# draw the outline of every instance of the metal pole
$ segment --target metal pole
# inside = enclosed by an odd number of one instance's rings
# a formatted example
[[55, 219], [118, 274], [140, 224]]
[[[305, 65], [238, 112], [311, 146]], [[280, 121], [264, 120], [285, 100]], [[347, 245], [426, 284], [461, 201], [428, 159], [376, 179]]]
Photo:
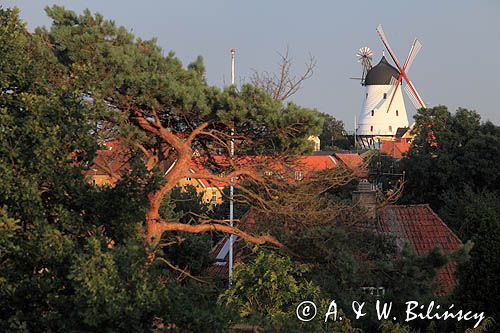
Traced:
[[[232, 284], [233, 262], [233, 249], [234, 237], [231, 233], [229, 240], [229, 252], [228, 275], [228, 281], [230, 287]], [[229, 214], [230, 226], [233, 227], [234, 209], [234, 190], [233, 183], [234, 179], [231, 176], [230, 183], [230, 199]], [[234, 47], [231, 51], [231, 84], [234, 85], [235, 59], [235, 52]], [[231, 139], [230, 146], [230, 158], [233, 158], [234, 154], [234, 139]], [[234, 126], [231, 130], [231, 136], [235, 135], [234, 134]]]
[[356, 147], [354, 147], [357, 152], [357, 119], [355, 115], [354, 117], [354, 146]]

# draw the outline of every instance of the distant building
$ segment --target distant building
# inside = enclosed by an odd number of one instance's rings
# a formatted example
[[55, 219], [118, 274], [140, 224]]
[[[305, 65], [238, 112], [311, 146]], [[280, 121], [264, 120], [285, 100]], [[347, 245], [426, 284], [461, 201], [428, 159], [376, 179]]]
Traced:
[[319, 137], [311, 135], [308, 138], [309, 141], [313, 142], [314, 146], [313, 151], [320, 151], [321, 149], [321, 142]]
[[399, 159], [403, 158], [405, 154], [409, 151], [410, 146], [413, 139], [413, 135], [411, 133], [411, 128], [407, 127], [399, 128], [398, 129], [394, 138], [394, 139], [382, 142], [380, 146], [380, 152], [391, 156], [394, 158]]

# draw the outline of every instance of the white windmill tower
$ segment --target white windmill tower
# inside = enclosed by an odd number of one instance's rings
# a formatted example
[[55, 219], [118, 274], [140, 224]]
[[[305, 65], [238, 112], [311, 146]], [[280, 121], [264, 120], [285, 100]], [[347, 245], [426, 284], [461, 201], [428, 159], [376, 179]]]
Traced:
[[372, 67], [370, 62], [372, 55], [371, 51], [367, 48], [361, 48], [357, 54], [363, 67], [363, 75], [361, 83], [365, 88], [365, 94], [363, 104], [358, 119], [356, 133], [360, 141], [363, 146], [373, 147], [376, 141], [391, 139], [395, 135], [398, 128], [408, 127], [409, 125], [401, 87], [403, 77], [406, 82], [405, 90], [411, 100], [416, 108], [426, 108], [420, 96], [407, 76], [406, 72], [410, 67], [421, 46], [420, 42], [415, 38], [407, 58], [403, 66], [400, 65], [388, 43], [381, 26], [379, 25], [376, 30], [395, 64], [397, 67], [392, 66], [383, 55], [379, 63]]

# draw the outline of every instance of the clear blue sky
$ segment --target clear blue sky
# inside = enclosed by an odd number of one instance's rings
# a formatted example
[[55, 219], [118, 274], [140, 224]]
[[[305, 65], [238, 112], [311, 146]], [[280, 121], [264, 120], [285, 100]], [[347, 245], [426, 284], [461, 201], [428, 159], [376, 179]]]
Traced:
[[[230, 81], [230, 49], [234, 47], [237, 53], [237, 82], [244, 82], [252, 74], [252, 69], [272, 71], [276, 68], [278, 60], [277, 52], [285, 49], [288, 44], [298, 73], [311, 53], [318, 61], [314, 75], [292, 100], [303, 106], [313, 107], [330, 114], [345, 122], [348, 128], [352, 128], [354, 116], [359, 112], [363, 96], [362, 88], [357, 81], [348, 79], [360, 75], [361, 69], [354, 55], [359, 47], [368, 46], [375, 52], [374, 61], [378, 62], [383, 48], [374, 29], [380, 22], [399, 60], [403, 62], [413, 38], [417, 37], [424, 45], [408, 74], [425, 101], [430, 105], [445, 104], [453, 111], [460, 106], [477, 110], [484, 118], [500, 125], [500, 109], [498, 105], [500, 90], [500, 0], [472, 1], [468, 0], [446, 1], [311, 1], [279, 0], [273, 1], [185, 0], [169, 1], [133, 0], [111, 1], [96, 0], [78, 1], [19, 0], [15, 1], [0, 1], [2, 6], [18, 6], [30, 30], [37, 26], [51, 24], [43, 9], [46, 5], [60, 4], [79, 13], [85, 8], [99, 12], [143, 38], [157, 37], [160, 45], [166, 52], [173, 50], [186, 65], [200, 55], [204, 56], [209, 84], [221, 86]], [[406, 107], [412, 117], [415, 110], [409, 100]]]

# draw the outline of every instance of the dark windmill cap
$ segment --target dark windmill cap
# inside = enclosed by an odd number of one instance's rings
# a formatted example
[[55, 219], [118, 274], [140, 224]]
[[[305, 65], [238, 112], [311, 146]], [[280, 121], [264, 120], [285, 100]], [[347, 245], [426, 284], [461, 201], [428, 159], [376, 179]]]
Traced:
[[369, 70], [365, 78], [364, 85], [386, 85], [390, 84], [391, 77], [398, 79], [399, 75], [399, 71], [394, 67], [387, 62], [385, 56], [382, 56], [380, 62]]

